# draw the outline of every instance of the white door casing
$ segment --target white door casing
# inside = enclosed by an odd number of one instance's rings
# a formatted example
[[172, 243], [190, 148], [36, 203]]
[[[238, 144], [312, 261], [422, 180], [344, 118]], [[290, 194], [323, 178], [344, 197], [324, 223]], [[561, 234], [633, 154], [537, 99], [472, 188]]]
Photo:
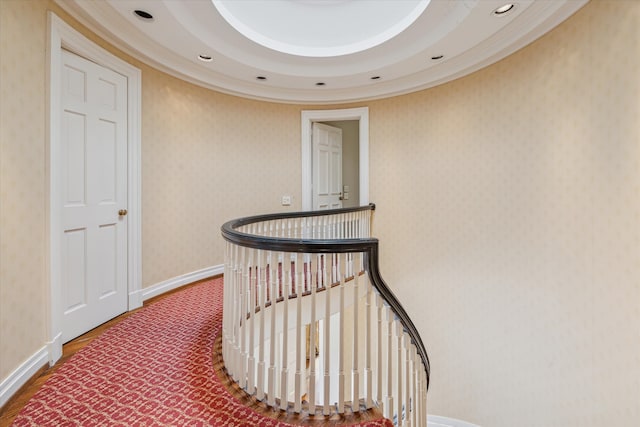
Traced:
[[126, 101], [127, 79], [121, 75], [67, 51], [63, 51], [61, 77], [62, 112], [61, 123], [62, 237], [61, 258], [63, 318], [62, 341], [66, 342], [127, 311], [127, 199], [127, 108]]
[[126, 78], [126, 156], [126, 204], [122, 207], [128, 209], [126, 220], [126, 273], [127, 310], [142, 306], [141, 273], [141, 163], [140, 157], [141, 143], [141, 74], [140, 70], [111, 54], [86, 38], [67, 24], [52, 12], [48, 12], [47, 73], [47, 114], [48, 118], [47, 141], [48, 211], [47, 235], [48, 239], [47, 264], [49, 281], [47, 338], [46, 347], [50, 365], [54, 364], [62, 355], [62, 336], [64, 313], [62, 249], [63, 245], [63, 195], [62, 116], [62, 80], [63, 48], [117, 73]]
[[359, 124], [359, 204], [363, 206], [369, 204], [369, 116], [368, 107], [331, 110], [301, 110], [301, 128], [302, 192], [301, 197], [303, 210], [308, 211], [313, 209], [312, 184], [313, 176], [312, 153], [312, 127], [314, 122], [358, 120]]
[[313, 151], [312, 155], [313, 163], [313, 209], [318, 210], [337, 209], [342, 207], [342, 129], [319, 123], [313, 123], [313, 130], [312, 143]]

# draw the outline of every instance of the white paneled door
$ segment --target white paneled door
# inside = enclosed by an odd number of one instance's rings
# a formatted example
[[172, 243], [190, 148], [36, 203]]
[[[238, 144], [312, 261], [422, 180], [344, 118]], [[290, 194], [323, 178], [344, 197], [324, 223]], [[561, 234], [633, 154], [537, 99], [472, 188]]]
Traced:
[[336, 209], [342, 207], [342, 129], [319, 123], [313, 123], [312, 128], [313, 190], [313, 206], [314, 210]]
[[127, 78], [119, 74], [67, 51], [62, 52], [62, 98], [61, 133], [62, 190], [61, 217], [62, 228], [61, 249], [62, 299], [64, 312], [62, 338], [66, 342], [126, 311], [128, 302], [127, 293]]

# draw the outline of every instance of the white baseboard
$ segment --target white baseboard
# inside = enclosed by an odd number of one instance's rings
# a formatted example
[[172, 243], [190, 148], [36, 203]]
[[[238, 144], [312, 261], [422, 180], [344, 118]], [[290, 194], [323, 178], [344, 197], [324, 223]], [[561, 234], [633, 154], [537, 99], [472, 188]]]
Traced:
[[130, 311], [139, 308], [143, 306], [143, 289], [138, 289], [138, 290], [131, 292], [129, 292], [128, 299], [128, 310]]
[[143, 301], [154, 297], [188, 284], [217, 275], [223, 274], [225, 265], [221, 264], [181, 275], [158, 283], [148, 287], [143, 288], [141, 291]]
[[15, 393], [41, 368], [47, 364], [49, 359], [47, 348], [47, 346], [44, 346], [35, 353], [24, 362], [5, 379], [0, 385], [0, 408], [4, 406]]
[[427, 415], [427, 427], [481, 427], [478, 425], [474, 424], [464, 421], [452, 418], [445, 417], [441, 416], [431, 415]]
[[48, 355], [48, 361], [50, 366], [53, 366], [62, 356], [63, 352], [62, 333], [58, 333], [53, 340], [46, 342], [46, 347]]

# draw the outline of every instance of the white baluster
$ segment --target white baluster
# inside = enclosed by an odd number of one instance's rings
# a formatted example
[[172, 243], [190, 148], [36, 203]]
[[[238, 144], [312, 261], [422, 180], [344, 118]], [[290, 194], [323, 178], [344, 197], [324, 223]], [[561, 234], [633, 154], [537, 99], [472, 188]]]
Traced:
[[422, 372], [423, 383], [422, 390], [422, 408], [423, 406], [422, 413], [422, 425], [426, 426], [427, 424], [427, 387], [426, 370], [423, 369]]
[[241, 248], [240, 253], [240, 259], [237, 277], [237, 281], [241, 294], [241, 301], [238, 321], [241, 325], [240, 336], [240, 355], [239, 359], [241, 364], [240, 369], [240, 381], [239, 383], [242, 388], [247, 388], [247, 366], [248, 362], [247, 343], [247, 321], [249, 302], [249, 284], [244, 272], [247, 270], [245, 263], [246, 248]]
[[411, 427], [410, 410], [411, 403], [410, 386], [411, 382], [410, 363], [410, 347], [411, 345], [409, 336], [407, 333], [403, 333], [404, 349], [403, 355], [405, 368], [404, 369], [404, 378], [405, 390], [404, 394], [405, 400], [404, 406], [405, 420], [405, 426]]
[[223, 284], [223, 292], [224, 297], [223, 302], [223, 326], [222, 330], [223, 336], [222, 350], [223, 354], [223, 359], [229, 360], [229, 355], [228, 353], [230, 337], [229, 328], [230, 324], [228, 319], [230, 307], [229, 304], [229, 299], [231, 284], [227, 279], [227, 275], [231, 267], [230, 266], [231, 263], [229, 250], [230, 242], [227, 241], [225, 255], [225, 268]]
[[[340, 279], [339, 308], [339, 332], [338, 330], [339, 338], [339, 347], [338, 351], [339, 356], [338, 377], [338, 414], [344, 414], [345, 389], [345, 375], [344, 371], [345, 357], [345, 338], [344, 334], [345, 322], [345, 299], [344, 295], [345, 291], [345, 279], [344, 274], [340, 274], [339, 281]], [[340, 258], [343, 268], [346, 263], [345, 260], [346, 254], [340, 254]]]
[[[288, 279], [284, 282], [283, 289], [283, 301], [282, 330], [283, 339], [282, 344], [282, 359], [280, 385], [280, 406], [281, 410], [287, 410], [288, 406], [288, 344], [289, 326], [288, 322], [289, 306], [289, 298], [292, 281], [291, 266], [289, 265], [287, 269], [286, 278]], [[285, 275], [284, 270], [282, 275]]]
[[353, 279], [353, 299], [354, 303], [353, 332], [353, 343], [352, 348], [353, 350], [352, 361], [352, 411], [360, 411], [360, 398], [359, 387], [360, 383], [359, 366], [359, 298], [359, 275], [355, 275]]
[[[269, 287], [271, 295], [270, 301], [271, 303], [270, 308], [270, 345], [268, 379], [268, 404], [273, 407], [275, 404], [276, 359], [275, 353], [276, 341], [276, 323], [277, 313], [278, 273], [278, 263], [276, 254], [269, 252], [270, 261], [269, 266], [271, 272], [269, 276]], [[273, 258], [276, 258], [275, 263]], [[266, 312], [264, 314], [266, 317]]]
[[384, 307], [387, 315], [387, 341], [386, 339], [387, 348], [386, 373], [387, 373], [385, 415], [389, 419], [393, 419], [393, 393], [392, 389], [393, 375], [392, 350], [393, 315], [389, 307]]
[[323, 390], [324, 394], [323, 399], [323, 415], [330, 415], [330, 386], [331, 382], [330, 371], [330, 360], [331, 348], [330, 350], [331, 336], [330, 318], [331, 316], [331, 285], [327, 276], [326, 267], [326, 260], [322, 270], [323, 281], [325, 284], [325, 299], [324, 334], [324, 354], [323, 358], [324, 366], [324, 375]]
[[417, 388], [417, 376], [416, 372], [417, 366], [416, 361], [417, 353], [415, 345], [411, 344], [410, 354], [411, 364], [411, 388], [412, 386], [411, 395], [411, 426], [417, 426], [416, 408]]
[[264, 264], [264, 255], [263, 251], [258, 251], [258, 266], [257, 270], [259, 281], [258, 293], [260, 301], [259, 330], [259, 344], [258, 342], [259, 351], [257, 381], [257, 391], [256, 396], [258, 400], [263, 400], [265, 395], [264, 383], [265, 375], [265, 350], [264, 346], [265, 338], [265, 317], [266, 289], [266, 274]]
[[309, 279], [308, 283], [311, 288], [311, 299], [310, 328], [309, 360], [310, 370], [308, 390], [309, 400], [309, 413], [314, 416], [316, 409], [316, 365], [315, 361], [316, 325], [316, 296], [318, 284], [316, 275], [311, 273], [311, 271], [317, 271], [318, 266], [316, 262], [312, 261], [318, 259], [318, 257], [310, 257], [307, 269], [307, 275]]
[[246, 279], [245, 282], [249, 286], [250, 300], [250, 305], [248, 313], [250, 321], [248, 325], [249, 331], [249, 344], [247, 392], [250, 394], [255, 394], [256, 380], [255, 373], [256, 367], [255, 348], [256, 308], [258, 300], [257, 285], [257, 269], [254, 260], [256, 250], [250, 249], [248, 256], [248, 261], [245, 274]]
[[382, 399], [383, 385], [382, 381], [383, 377], [383, 367], [382, 336], [383, 322], [382, 317], [383, 306], [382, 299], [376, 292], [377, 314], [377, 370], [376, 374], [377, 380], [376, 395], [376, 399], [379, 405], [381, 405], [383, 413], [387, 403]]
[[365, 303], [365, 383], [365, 405], [367, 409], [373, 408], [372, 359], [372, 333], [371, 304], [372, 290], [371, 286], [367, 286], [369, 281], [365, 281], [366, 302]]
[[415, 377], [416, 375], [416, 386], [417, 392], [415, 402], [415, 407], [417, 423], [416, 425], [421, 425], [419, 426], [425, 425], [426, 427], [426, 423], [422, 424], [422, 406], [423, 408], [422, 399], [422, 376], [420, 371], [417, 371]]
[[296, 258], [294, 271], [296, 272], [296, 339], [295, 343], [296, 353], [295, 391], [294, 398], [294, 412], [301, 413], [302, 383], [302, 359], [303, 355], [302, 348], [303, 348], [302, 331], [303, 326], [302, 321], [302, 299], [304, 279], [300, 261], [303, 256], [297, 254]]
[[[227, 332], [229, 341], [231, 345], [229, 349], [231, 355], [235, 355], [239, 343], [237, 335], [237, 319], [235, 318], [235, 314], [239, 308], [235, 307], [238, 299], [238, 287], [233, 278], [235, 275], [233, 271], [233, 267], [229, 266], [230, 271], [229, 276], [225, 276], [225, 296], [228, 295], [228, 302], [229, 316], [227, 319], [228, 325]], [[230, 364], [227, 368], [229, 375], [236, 379], [238, 374], [235, 370], [235, 364]], [[232, 248], [230, 248], [229, 256], [233, 259]], [[228, 279], [228, 285], [226, 282]]]
[[394, 321], [396, 327], [397, 345], [397, 369], [396, 373], [397, 383], [397, 417], [398, 423], [396, 424], [400, 427], [404, 426], [403, 425], [403, 380], [402, 341], [403, 333], [402, 326], [399, 320]]

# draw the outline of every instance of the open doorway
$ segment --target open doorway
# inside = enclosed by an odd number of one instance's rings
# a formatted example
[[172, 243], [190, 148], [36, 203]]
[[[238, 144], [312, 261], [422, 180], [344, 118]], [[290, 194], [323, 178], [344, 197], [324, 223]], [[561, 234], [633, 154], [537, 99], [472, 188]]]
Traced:
[[346, 120], [344, 121], [325, 121], [319, 123], [340, 129], [341, 131], [342, 150], [341, 155], [341, 189], [340, 187], [342, 206], [344, 208], [350, 208], [360, 206], [359, 196], [359, 121], [355, 120]]
[[354, 167], [349, 167], [348, 176], [349, 182], [343, 181], [348, 187], [349, 200], [344, 200], [343, 206], [348, 207], [365, 205], [369, 203], [368, 186], [369, 179], [368, 152], [368, 107], [337, 110], [303, 110], [301, 127], [302, 131], [302, 210], [313, 210], [313, 176], [312, 131], [313, 123], [323, 123], [342, 128], [350, 128], [351, 139], [356, 134], [357, 144], [354, 140], [350, 153], [350, 162], [357, 162], [357, 173]]

